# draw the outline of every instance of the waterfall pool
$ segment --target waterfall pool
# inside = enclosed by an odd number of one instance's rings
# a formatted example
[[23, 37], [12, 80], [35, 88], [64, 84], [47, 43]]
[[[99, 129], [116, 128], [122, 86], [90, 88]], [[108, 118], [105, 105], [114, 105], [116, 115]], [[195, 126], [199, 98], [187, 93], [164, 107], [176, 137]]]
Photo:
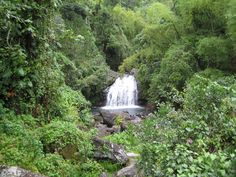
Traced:
[[147, 110], [143, 107], [139, 106], [121, 106], [115, 107], [109, 106], [105, 106], [98, 109], [102, 110], [106, 110], [110, 112], [115, 113], [127, 112], [131, 115], [134, 115], [142, 113], [146, 111]]
[[108, 111], [112, 113], [116, 113], [127, 112], [131, 115], [136, 115], [142, 113], [146, 113], [147, 111], [145, 107], [137, 106], [123, 106], [115, 107], [107, 106], [103, 106], [105, 107], [101, 107], [93, 108], [93, 111], [97, 112], [98, 111], [105, 110], [103, 111]]

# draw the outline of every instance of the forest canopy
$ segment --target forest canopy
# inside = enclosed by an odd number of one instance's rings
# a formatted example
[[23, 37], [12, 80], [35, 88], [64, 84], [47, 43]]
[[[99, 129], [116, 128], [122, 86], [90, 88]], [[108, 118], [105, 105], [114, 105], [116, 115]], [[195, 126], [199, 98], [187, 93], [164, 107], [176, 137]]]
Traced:
[[[139, 172], [138, 176], [162, 177], [169, 176], [217, 176], [221, 177], [235, 176], [236, 172], [236, 0], [45, 0], [2, 0], [0, 6], [0, 165], [16, 166], [51, 177], [61, 177], [74, 176], [95, 177], [99, 176], [104, 172], [111, 176], [123, 166], [110, 161], [101, 161], [94, 158], [95, 150], [94, 139], [98, 134], [98, 130], [95, 126], [95, 117], [92, 113], [92, 107], [100, 105], [105, 101], [104, 92], [113, 82], [110, 78], [113, 72], [119, 75], [134, 73], [138, 83], [140, 103], [147, 107], [153, 107], [151, 112], [139, 125], [129, 125], [126, 130], [112, 134], [104, 138], [114, 143], [122, 145], [126, 151], [133, 151], [139, 155], [137, 166]], [[115, 121], [117, 126], [121, 126], [122, 118], [117, 116]]]

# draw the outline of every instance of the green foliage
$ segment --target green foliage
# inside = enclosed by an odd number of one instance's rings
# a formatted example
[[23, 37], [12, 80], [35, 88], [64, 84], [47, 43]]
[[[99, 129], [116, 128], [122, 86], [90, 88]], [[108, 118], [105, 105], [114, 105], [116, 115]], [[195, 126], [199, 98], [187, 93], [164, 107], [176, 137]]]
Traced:
[[144, 28], [145, 24], [144, 20], [141, 16], [141, 14], [125, 8], [118, 5], [116, 6], [115, 6], [112, 12], [114, 20], [118, 22], [122, 29], [123, 29], [124, 33], [129, 40], [131, 40]]
[[[158, 100], [164, 101], [167, 100], [173, 100], [172, 96], [170, 95], [176, 95], [178, 94], [176, 90], [176, 89], [180, 91], [184, 86], [187, 79], [188, 80], [192, 76], [194, 72], [194, 68], [196, 65], [196, 63], [192, 54], [191, 51], [192, 50], [188, 51], [189, 46], [187, 42], [188, 41], [183, 41], [187, 44], [173, 45], [173, 46], [169, 48], [161, 62], [160, 71], [154, 74], [153, 74], [150, 86], [149, 93], [150, 100], [154, 102]], [[167, 97], [171, 96], [170, 98]]]
[[154, 24], [158, 24], [173, 21], [175, 17], [173, 12], [171, 11], [170, 11], [169, 7], [162, 3], [156, 2], [154, 3], [153, 3], [149, 6], [148, 7], [146, 13], [146, 19], [148, 23]]
[[54, 121], [49, 124], [38, 130], [39, 135], [42, 142], [44, 146], [45, 151], [49, 153], [57, 152], [61, 152], [64, 149], [68, 147], [74, 147], [76, 155], [80, 158], [88, 157], [88, 155], [91, 155], [93, 147], [91, 143], [91, 136], [92, 134], [88, 132], [82, 131], [76, 127], [76, 125], [72, 123], [59, 121]]
[[[106, 83], [105, 77], [108, 68], [103, 57], [95, 44], [96, 40], [90, 25], [88, 25], [88, 20], [93, 22], [92, 18], [87, 17], [89, 13], [87, 13], [88, 9], [81, 3], [74, 2], [72, 3], [65, 3], [61, 8], [61, 12], [62, 20], [58, 14], [58, 21], [60, 18], [61, 24], [57, 24], [55, 28], [59, 30], [59, 42], [61, 46], [59, 50], [68, 58], [67, 61], [62, 68], [65, 74], [65, 78], [66, 84], [73, 88], [75, 90], [81, 90], [85, 97], [93, 102], [93, 103], [99, 101], [101, 94], [102, 90], [105, 89]], [[62, 25], [65, 28], [61, 28]], [[101, 27], [95, 27], [99, 29]], [[57, 23], [56, 21], [53, 23]]]
[[226, 21], [225, 14], [228, 0], [218, 0], [214, 1], [208, 0], [194, 0], [186, 1], [182, 0], [177, 3], [178, 9], [183, 18], [184, 22], [187, 26], [187, 30], [191, 30], [191, 33], [194, 29], [197, 33], [202, 34], [206, 34], [213, 33], [217, 34], [224, 33], [225, 31]]
[[201, 75], [209, 75], [209, 71], [195, 76], [190, 80], [184, 92], [183, 110], [175, 111], [175, 109], [168, 105], [161, 105], [157, 114], [145, 121], [140, 130], [138, 130], [141, 142], [144, 142], [142, 153], [141, 166], [147, 175], [153, 176], [157, 175], [162, 176], [197, 176], [200, 174], [204, 176], [228, 176], [233, 175], [233, 164], [235, 157], [235, 120], [234, 109], [235, 105], [232, 98], [235, 96], [235, 78], [229, 77], [224, 77], [218, 72], [220, 77], [214, 79], [213, 81], [207, 78], [202, 77]]
[[43, 156], [43, 148], [42, 144], [37, 137], [33, 131], [36, 127], [36, 121], [32, 116], [28, 115], [23, 115], [17, 116], [12, 112], [8, 111], [0, 114], [0, 132], [1, 136], [0, 141], [1, 142], [0, 149], [0, 163], [3, 164], [15, 166], [19, 166], [27, 169], [36, 170], [34, 163], [36, 161]]
[[[121, 166], [107, 162], [100, 162], [90, 159], [93, 149], [92, 142], [93, 130], [89, 130], [92, 124], [91, 104], [101, 101], [103, 91], [107, 86], [106, 80], [109, 67], [114, 70], [119, 69], [122, 73], [136, 71], [139, 87], [139, 97], [157, 105], [157, 112], [149, 116], [140, 125], [129, 126], [127, 131], [105, 137], [113, 142], [123, 145], [127, 151], [137, 152], [141, 154], [139, 166], [146, 176], [235, 176], [236, 118], [235, 114], [236, 108], [235, 58], [236, 54], [235, 35], [235, 0], [179, 0], [175, 1], [169, 0], [86, 0], [60, 0], [34, 1], [12, 0], [10, 1], [0, 1], [0, 132], [0, 163], [12, 166], [18, 166], [53, 177], [82, 176], [89, 177], [98, 176], [104, 171], [111, 173], [118, 171]], [[116, 124], [120, 125], [122, 119], [116, 118]]]
[[228, 11], [227, 16], [228, 18], [227, 22], [228, 32], [231, 38], [234, 43], [234, 53], [236, 49], [235, 41], [236, 39], [236, 19], [235, 15], [236, 9], [235, 10], [236, 4], [236, 2], [234, 0], [230, 0], [228, 6]]
[[120, 115], [118, 115], [115, 119], [115, 125], [120, 126], [121, 125], [123, 121], [123, 117]]
[[68, 160], [64, 160], [63, 157], [58, 154], [46, 154], [45, 157], [42, 158], [37, 161], [36, 164], [37, 167], [39, 172], [50, 177], [60, 177], [75, 176], [79, 176], [79, 168], [78, 166], [73, 164]]
[[224, 68], [224, 64], [228, 64], [229, 56], [229, 52], [230, 52], [228, 44], [227, 46], [227, 41], [221, 38], [217, 37], [208, 37], [201, 39], [198, 43], [196, 50], [196, 52], [202, 59], [206, 64], [207, 67]]
[[55, 105], [52, 109], [52, 111], [55, 111], [54, 115], [60, 116], [62, 121], [62, 119], [66, 121], [72, 121], [70, 122], [81, 120], [85, 122], [85, 121], [89, 121], [90, 117], [89, 119], [88, 115], [83, 114], [88, 110], [88, 107], [90, 104], [84, 97], [80, 92], [72, 90], [70, 87], [66, 86], [63, 87], [59, 88], [58, 92], [59, 94], [58, 99]]
[[118, 67], [124, 58], [128, 56], [129, 52], [130, 45], [128, 40], [121, 27], [116, 24], [113, 19], [115, 18], [110, 11], [105, 8], [101, 8], [92, 19], [92, 26], [93, 32], [97, 40], [96, 39], [96, 44], [100, 50], [104, 55], [106, 59], [107, 64], [111, 67], [111, 69], [117, 71]]
[[134, 131], [135, 127], [130, 126], [128, 130], [120, 133], [109, 135], [111, 136], [109, 136], [105, 138], [113, 142], [124, 146], [124, 147], [127, 151], [138, 152], [140, 151], [140, 147], [139, 142], [136, 135], [136, 132]]
[[98, 175], [102, 174], [103, 171], [104, 173], [104, 167], [103, 169], [102, 165], [95, 161], [91, 160], [87, 160], [87, 161], [82, 163], [79, 168], [80, 172], [78, 176], [91, 177], [100, 176]]
[[105, 171], [106, 169], [107, 173], [112, 175], [114, 173], [120, 170], [122, 167], [120, 164], [116, 164], [109, 161], [101, 161], [99, 162], [100, 164], [104, 169]]

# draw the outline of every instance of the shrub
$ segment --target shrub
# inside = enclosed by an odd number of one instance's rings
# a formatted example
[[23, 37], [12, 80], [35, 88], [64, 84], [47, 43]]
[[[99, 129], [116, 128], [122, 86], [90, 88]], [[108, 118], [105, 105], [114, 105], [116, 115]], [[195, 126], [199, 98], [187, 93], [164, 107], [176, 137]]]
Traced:
[[[139, 138], [142, 144], [142, 149], [140, 167], [144, 170], [146, 175], [153, 176], [197, 176], [200, 174], [204, 176], [229, 176], [235, 173], [233, 167], [235, 159], [236, 131], [236, 118], [234, 114], [235, 104], [233, 100], [236, 94], [235, 89], [235, 78], [225, 76], [215, 70], [212, 73], [208, 70], [195, 75], [188, 83], [184, 91], [183, 110], [176, 111], [171, 106], [163, 104], [159, 106], [159, 111], [151, 117], [145, 121], [141, 128], [137, 130]], [[218, 73], [218, 77], [211, 75], [214, 73]], [[203, 77], [207, 76], [213, 80]]]
[[79, 176], [79, 168], [78, 166], [73, 164], [68, 160], [64, 160], [63, 157], [58, 154], [46, 154], [45, 157], [42, 158], [36, 162], [36, 165], [38, 170], [41, 174], [46, 175], [50, 177], [62, 177], [75, 176]]
[[98, 176], [103, 172], [105, 171], [103, 167], [97, 162], [92, 160], [88, 160], [80, 164], [79, 169], [79, 176], [88, 177], [94, 177]]
[[149, 95], [149, 99], [153, 102], [158, 101], [156, 100], [165, 101], [171, 101], [174, 95], [178, 95], [178, 91], [181, 91], [185, 85], [185, 82], [192, 77], [193, 73], [194, 73], [194, 69], [193, 69], [196, 64], [196, 62], [193, 57], [191, 53], [191, 51], [187, 51], [188, 46], [188, 42], [187, 44], [180, 44], [172, 45], [166, 53], [165, 57], [162, 59], [161, 63], [161, 67], [160, 71], [157, 72], [152, 75], [151, 83], [150, 84], [150, 88], [148, 91]]
[[[93, 150], [91, 139], [91, 133], [83, 131], [80, 130], [75, 124], [67, 122], [59, 121], [54, 121], [47, 125], [46, 125], [38, 130], [38, 133], [42, 142], [44, 146], [44, 150], [51, 153], [54, 152], [62, 152], [64, 148], [72, 147], [72, 149], [76, 149], [74, 153], [78, 153], [78, 157], [82, 157], [80, 158], [86, 157], [92, 153], [92, 148]], [[75, 156], [77, 154], [75, 154], [71, 156]]]
[[20, 166], [20, 167], [36, 171], [36, 168], [33, 161], [36, 161], [43, 156], [43, 148], [42, 144], [37, 136], [35, 135], [34, 130], [36, 123], [33, 117], [29, 115], [22, 115], [18, 116], [6, 109], [4, 114], [0, 113], [0, 135], [1, 133], [0, 140], [0, 163], [13, 166]]
[[206, 37], [202, 39], [198, 42], [198, 43], [196, 52], [206, 64], [206, 67], [213, 67], [222, 68], [228, 64], [229, 56], [229, 46], [227, 46], [227, 42], [225, 39], [217, 37]]

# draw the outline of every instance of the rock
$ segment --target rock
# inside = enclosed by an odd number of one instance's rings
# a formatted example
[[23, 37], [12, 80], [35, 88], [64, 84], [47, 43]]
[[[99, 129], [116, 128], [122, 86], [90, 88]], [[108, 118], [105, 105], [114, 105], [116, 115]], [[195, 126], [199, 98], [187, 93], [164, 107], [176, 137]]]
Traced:
[[138, 71], [137, 69], [133, 68], [130, 72], [130, 74], [135, 76], [136, 77], [137, 77]]
[[94, 116], [94, 120], [97, 122], [103, 122], [103, 118], [101, 114], [95, 114]]
[[96, 137], [93, 141], [95, 146], [94, 157], [97, 159], [105, 159], [110, 160], [116, 163], [122, 164], [126, 164], [127, 160], [128, 162], [128, 157], [124, 150], [122, 146], [112, 143], [106, 140], [102, 140], [102, 139]]
[[133, 118], [130, 122], [133, 124], [137, 124], [141, 123], [142, 119], [136, 116], [134, 120]]
[[98, 130], [98, 137], [102, 137], [107, 136], [111, 134], [120, 132], [120, 127], [114, 126], [111, 128], [107, 127], [107, 125], [99, 123], [99, 124], [96, 125], [96, 127]]
[[141, 175], [141, 174], [138, 169], [136, 163], [137, 165], [137, 158], [141, 155], [131, 152], [129, 153], [127, 153], [127, 155], [129, 159], [129, 161], [128, 166], [123, 168], [117, 172], [114, 176], [115, 177], [144, 177], [144, 175]]
[[99, 176], [102, 177], [108, 177], [108, 174], [104, 172]]
[[128, 112], [123, 112], [116, 115], [119, 116], [124, 120], [131, 120], [132, 118]]
[[98, 124], [95, 126], [98, 130], [98, 135], [96, 136], [101, 137], [107, 136], [111, 134], [108, 130], [109, 128], [108, 129], [107, 125], [99, 123], [100, 124]]
[[115, 82], [116, 79], [120, 76], [119, 73], [112, 70], [108, 70], [106, 80], [108, 84], [109, 85], [110, 85]]
[[136, 158], [140, 156], [140, 154], [135, 154], [137, 153], [129, 152], [131, 153], [127, 153], [128, 158]]
[[103, 119], [103, 123], [107, 125], [109, 127], [110, 127], [114, 126], [116, 117], [117, 117], [117, 115], [108, 111], [101, 111], [101, 115]]
[[120, 130], [121, 132], [127, 130], [128, 126], [128, 123], [124, 121], [123, 121], [120, 126]]
[[145, 119], [148, 114], [147, 112], [142, 112], [137, 114], [136, 115], [136, 116], [142, 119]]
[[129, 123], [130, 124], [137, 124], [141, 123], [142, 119], [139, 117], [135, 115], [131, 115], [129, 119], [123, 119], [123, 120], [120, 126], [120, 131], [125, 131], [127, 128]]
[[139, 177], [138, 173], [138, 169], [135, 164], [131, 164], [133, 165], [128, 166], [124, 168], [123, 168], [117, 172], [114, 176], [115, 177]]
[[67, 145], [67, 146], [63, 148], [63, 149], [59, 151], [60, 156], [61, 155], [66, 159], [73, 159], [74, 158], [77, 151], [77, 147], [74, 145]]
[[14, 167], [0, 166], [0, 177], [45, 177], [45, 176], [37, 174], [31, 172], [18, 167]]

